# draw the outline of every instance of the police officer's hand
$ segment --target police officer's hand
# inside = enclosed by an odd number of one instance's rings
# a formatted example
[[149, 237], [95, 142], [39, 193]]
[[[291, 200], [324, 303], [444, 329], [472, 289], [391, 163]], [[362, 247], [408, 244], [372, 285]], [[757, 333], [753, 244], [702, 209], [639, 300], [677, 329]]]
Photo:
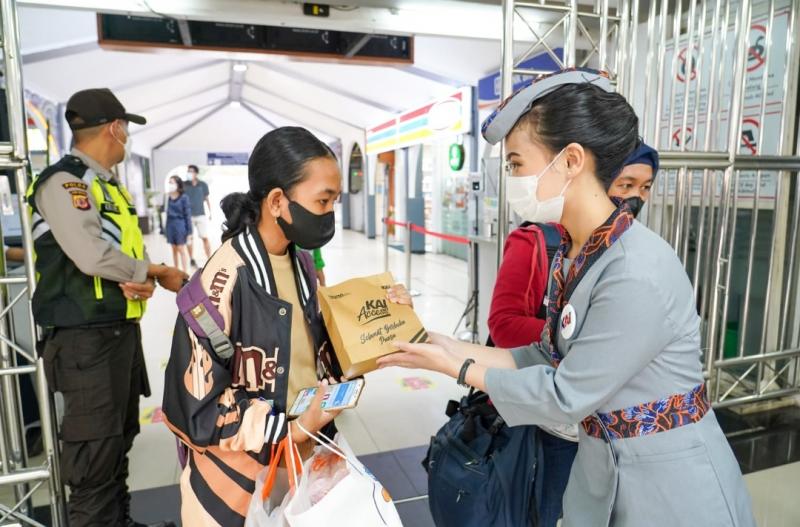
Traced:
[[184, 283], [189, 277], [186, 273], [176, 268], [163, 265], [151, 265], [147, 275], [156, 279], [159, 286], [174, 292], [178, 292], [182, 287]]
[[142, 283], [128, 282], [118, 284], [122, 290], [125, 297], [129, 300], [146, 300], [152, 297], [156, 286], [154, 279], [149, 278], [146, 282]]

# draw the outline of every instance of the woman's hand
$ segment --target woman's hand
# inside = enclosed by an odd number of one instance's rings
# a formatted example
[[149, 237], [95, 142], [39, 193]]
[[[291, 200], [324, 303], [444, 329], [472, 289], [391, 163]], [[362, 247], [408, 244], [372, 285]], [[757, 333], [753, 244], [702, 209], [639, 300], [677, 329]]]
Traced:
[[400, 284], [396, 284], [390, 288], [387, 292], [387, 298], [390, 302], [402, 305], [407, 305], [413, 308], [413, 300], [410, 294], [404, 285]]
[[[316, 434], [342, 412], [341, 410], [335, 411], [327, 411], [322, 409], [322, 403], [329, 384], [326, 379], [318, 383], [315, 395], [308, 409], [302, 415], [297, 418], [297, 422], [307, 431], [312, 434]], [[292, 441], [296, 443], [302, 443], [309, 439], [308, 435], [298, 427], [290, 426], [290, 432], [292, 435]]]
[[413, 369], [423, 369], [442, 373], [456, 378], [464, 361], [456, 354], [439, 344], [413, 344], [402, 342], [397, 342], [393, 345], [400, 351], [378, 359], [377, 363], [380, 368], [395, 366]]

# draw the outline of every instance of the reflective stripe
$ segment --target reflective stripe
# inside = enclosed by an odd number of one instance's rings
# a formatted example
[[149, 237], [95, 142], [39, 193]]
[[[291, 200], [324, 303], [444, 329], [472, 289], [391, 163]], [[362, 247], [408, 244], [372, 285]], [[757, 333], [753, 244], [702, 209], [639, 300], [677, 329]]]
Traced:
[[257, 248], [258, 247], [255, 241], [249, 228], [248, 228], [247, 232], [247, 236], [250, 242], [253, 253], [259, 266], [261, 272], [265, 280], [264, 286], [268, 294], [272, 294], [271, 288], [269, 280], [269, 276], [260, 253]]
[[116, 202], [111, 195], [108, 189], [107, 183], [101, 177], [96, 179], [103, 194], [105, 201], [111, 204], [116, 206]]
[[117, 241], [121, 243], [122, 237], [122, 231], [119, 226], [109, 219], [101, 216], [101, 221], [102, 229], [112, 235]]
[[95, 297], [98, 301], [103, 299], [102, 280], [100, 277], [96, 276], [94, 278]]
[[284, 424], [285, 420], [285, 414], [281, 412], [278, 416], [278, 424], [276, 428], [274, 436], [273, 443], [277, 443], [279, 440], [280, 435], [283, 429]]
[[122, 251], [122, 247], [120, 241], [115, 238], [112, 234], [107, 232], [103, 229], [101, 232], [101, 238], [106, 241], [110, 243], [115, 249]]
[[32, 237], [34, 241], [38, 239], [42, 236], [48, 232], [50, 232], [50, 228], [48, 224], [44, 220], [40, 220], [39, 224], [35, 224], [32, 230]]
[[272, 431], [274, 423], [275, 417], [272, 413], [269, 417], [266, 427], [264, 439], [264, 443], [272, 443]]
[[265, 287], [264, 284], [264, 278], [260, 273], [250, 249], [247, 238], [244, 232], [239, 235], [240, 240], [240, 244], [250, 264], [252, 270], [257, 282], [261, 287]]

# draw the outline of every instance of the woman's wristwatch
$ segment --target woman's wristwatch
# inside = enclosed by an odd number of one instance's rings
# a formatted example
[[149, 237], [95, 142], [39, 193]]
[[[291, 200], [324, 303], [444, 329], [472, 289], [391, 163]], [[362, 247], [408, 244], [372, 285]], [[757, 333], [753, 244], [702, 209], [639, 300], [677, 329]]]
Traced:
[[475, 363], [474, 359], [468, 358], [470, 359], [466, 359], [461, 368], [457, 380], [458, 385], [462, 387], [468, 387], [468, 384], [466, 382], [466, 375], [470, 365]]

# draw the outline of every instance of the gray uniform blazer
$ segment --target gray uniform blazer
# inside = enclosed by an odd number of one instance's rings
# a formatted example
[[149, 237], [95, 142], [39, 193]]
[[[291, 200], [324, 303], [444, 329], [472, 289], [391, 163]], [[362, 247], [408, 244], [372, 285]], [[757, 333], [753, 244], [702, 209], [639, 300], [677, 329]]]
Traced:
[[[510, 425], [535, 424], [554, 425], [575, 423], [596, 412], [609, 412], [687, 392], [702, 383], [699, 320], [693, 300], [691, 284], [672, 248], [653, 232], [636, 222], [589, 270], [568, 301], [574, 310], [569, 324], [559, 324], [558, 345], [564, 358], [557, 369], [551, 367], [547, 347], [547, 331], [543, 335], [543, 343], [512, 350], [519, 369], [490, 369], [486, 375], [487, 390], [498, 411]], [[650, 435], [607, 441], [588, 436], [581, 427], [578, 452], [564, 498], [564, 527], [623, 526], [755, 526], [750, 499], [737, 462], [711, 410], [700, 422]]]

